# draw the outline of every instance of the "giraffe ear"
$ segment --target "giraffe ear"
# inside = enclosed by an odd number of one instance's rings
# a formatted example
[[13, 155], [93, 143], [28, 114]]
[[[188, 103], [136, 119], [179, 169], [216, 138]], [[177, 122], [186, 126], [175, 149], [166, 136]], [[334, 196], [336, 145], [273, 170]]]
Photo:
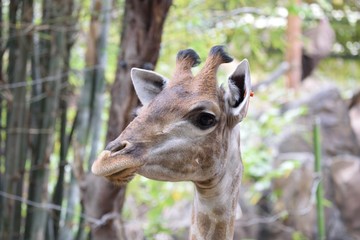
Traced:
[[229, 88], [226, 95], [226, 100], [232, 115], [237, 116], [240, 122], [246, 115], [248, 107], [251, 89], [251, 81], [249, 63], [247, 59], [243, 59], [237, 67], [233, 74], [229, 77], [228, 84]]
[[132, 68], [131, 73], [131, 77], [135, 90], [140, 101], [143, 105], [146, 105], [162, 91], [166, 84], [168, 80], [164, 77], [157, 73], [153, 71], [136, 68]]

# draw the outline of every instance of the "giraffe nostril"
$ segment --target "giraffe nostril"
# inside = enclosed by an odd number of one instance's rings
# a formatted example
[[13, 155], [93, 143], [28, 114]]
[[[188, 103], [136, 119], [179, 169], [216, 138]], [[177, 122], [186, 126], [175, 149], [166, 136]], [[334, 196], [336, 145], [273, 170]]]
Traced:
[[120, 142], [115, 140], [111, 142], [106, 146], [105, 150], [107, 150], [113, 152], [118, 152], [130, 146], [130, 143], [127, 141], [122, 141]]

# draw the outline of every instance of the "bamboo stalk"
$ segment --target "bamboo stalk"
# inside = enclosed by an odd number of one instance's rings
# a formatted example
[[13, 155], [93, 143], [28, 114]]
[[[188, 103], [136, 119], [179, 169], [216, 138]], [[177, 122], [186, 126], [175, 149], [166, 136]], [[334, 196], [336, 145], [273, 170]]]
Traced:
[[[103, 109], [103, 99], [105, 84], [105, 78], [104, 73], [107, 59], [106, 46], [110, 23], [110, 14], [108, 10], [111, 9], [112, 0], [107, 0], [103, 1], [97, 0], [92, 0], [92, 14], [89, 29], [86, 57], [86, 64], [88, 67], [95, 66], [99, 66], [85, 74], [85, 79], [79, 102], [79, 130], [76, 139], [78, 146], [77, 150], [80, 154], [82, 162], [85, 163], [87, 169], [89, 170], [102, 142], [100, 137], [101, 125], [102, 121], [101, 117], [101, 113]], [[79, 219], [80, 222], [77, 234], [75, 239], [83, 239], [86, 234], [86, 228], [84, 228], [83, 219]], [[91, 145], [90, 151], [87, 151], [86, 145]]]
[[[51, 82], [46, 82], [41, 85], [41, 89], [36, 89], [46, 96], [45, 98], [32, 104], [32, 123], [42, 129], [49, 129], [47, 133], [36, 135], [32, 140], [33, 147], [32, 152], [32, 166], [40, 166], [30, 172], [30, 177], [28, 193], [28, 199], [36, 202], [47, 203], [49, 200], [47, 190], [49, 170], [48, 166], [53, 148], [55, 126], [60, 92], [61, 80], [61, 72], [63, 68], [63, 63], [65, 48], [65, 30], [63, 26], [63, 22], [59, 21], [53, 22], [57, 17], [62, 15], [61, 7], [63, 3], [59, 0], [47, 0], [43, 2], [43, 20], [44, 24], [52, 23], [52, 27], [44, 32], [49, 35], [49, 38], [40, 40], [39, 48], [43, 54], [38, 56], [40, 65], [35, 67], [39, 68], [41, 77], [48, 76], [54, 76], [58, 80]], [[50, 226], [47, 221], [48, 217], [48, 212], [42, 209], [39, 209], [29, 206], [27, 210], [25, 233], [25, 238], [30, 240], [45, 239], [54, 239], [52, 231], [46, 231], [46, 227]], [[51, 235], [45, 237], [49, 232]]]
[[[27, 129], [28, 125], [26, 120], [28, 115], [28, 105], [26, 101], [27, 89], [25, 88], [10, 89], [11, 96], [8, 100], [6, 145], [5, 154], [5, 165], [6, 173], [4, 179], [4, 190], [8, 193], [22, 197], [23, 190], [24, 176], [23, 171], [25, 167], [25, 162], [27, 158], [27, 138], [28, 136], [26, 132], [13, 132], [9, 129], [21, 128], [19, 129]], [[28, 59], [29, 58], [31, 42], [31, 32], [24, 35], [20, 35], [14, 39], [14, 43], [9, 44], [9, 55], [8, 74], [9, 83], [16, 83], [24, 81], [26, 79]], [[22, 222], [21, 211], [21, 203], [10, 199], [4, 200], [3, 205], [4, 212], [2, 214], [3, 221], [0, 223], [1, 227], [0, 239], [18, 239], [22, 237], [20, 231]], [[31, 0], [24, 2], [21, 8], [12, 2], [10, 4], [9, 21], [12, 23], [19, 23], [20, 27], [17, 29], [10, 28], [9, 32], [16, 32], [21, 31], [21, 28], [32, 22], [33, 10], [33, 5]]]
[[[99, 67], [95, 70], [93, 78], [94, 78], [94, 84], [92, 96], [94, 100], [92, 108], [92, 114], [90, 126], [92, 134], [91, 144], [91, 148], [88, 161], [89, 164], [88, 169], [89, 170], [99, 151], [99, 147], [103, 145], [103, 142], [100, 137], [100, 133], [101, 125], [102, 121], [101, 114], [103, 110], [104, 101], [105, 79], [105, 70], [107, 63], [106, 45], [107, 43], [108, 35], [110, 24], [110, 14], [108, 13], [108, 9], [111, 9], [112, 0], [107, 0], [102, 2], [102, 8], [98, 14], [100, 15], [101, 12], [107, 12], [98, 21], [101, 27], [99, 30], [100, 33], [98, 38], [94, 40], [96, 40], [96, 44], [95, 48], [96, 52], [95, 56], [96, 60], [96, 63]], [[94, 1], [94, 4], [97, 4], [96, 1]]]
[[[316, 196], [317, 221], [317, 230], [318, 228], [317, 235], [317, 239], [320, 240], [325, 240], [326, 237], [325, 228], [324, 205], [323, 207], [323, 186], [322, 181], [319, 181], [319, 183], [317, 187]], [[315, 119], [314, 130], [313, 128], [314, 145], [315, 167], [315, 174], [316, 174], [321, 178], [322, 174], [321, 173], [321, 135], [320, 131], [321, 123], [320, 125], [320, 120], [318, 117]]]
[[[3, 77], [3, 56], [2, 52], [4, 47], [3, 44], [2, 40], [0, 43], [0, 83], [2, 84], [4, 82]], [[0, 0], [0, 26], [3, 26], [4, 23], [3, 20], [3, 11], [2, 0]], [[3, 27], [0, 30], [0, 39], [4, 38], [3, 37]], [[1, 115], [1, 103], [2, 99], [0, 95], [0, 117]], [[1, 208], [1, 203], [0, 205], [0, 210]], [[1, 137], [0, 140], [1, 141]], [[1, 145], [1, 142], [0, 143]]]
[[[58, 171], [58, 178], [54, 190], [52, 198], [52, 203], [56, 205], [62, 205], [64, 197], [66, 194], [65, 176], [66, 174], [65, 169], [67, 161], [67, 156], [69, 151], [71, 136], [74, 130], [75, 126], [75, 119], [74, 124], [69, 135], [67, 134], [68, 110], [68, 99], [66, 96], [68, 92], [67, 88], [61, 89], [60, 96], [59, 108], [60, 114], [60, 134], [59, 138], [60, 146], [59, 158]], [[64, 64], [62, 72], [68, 72], [70, 69], [70, 54], [73, 44], [73, 32], [69, 31], [65, 36], [65, 40], [64, 59], [63, 58]], [[63, 2], [68, 6], [64, 10], [64, 17], [66, 17], [61, 23], [67, 27], [73, 27], [76, 23], [75, 18], [73, 18], [74, 6], [74, 0], [68, 0]], [[53, 233], [55, 239], [59, 239], [60, 233], [62, 231], [61, 220], [62, 215], [60, 211], [53, 211], [50, 217], [52, 221]], [[68, 83], [69, 75], [64, 75], [62, 78], [62, 84], [64, 85]], [[64, 198], [68, 200], [68, 197]]]
[[[0, 153], [0, 191], [4, 191], [4, 186], [3, 184], [5, 180], [3, 176], [4, 175], [1, 171], [2, 168], [3, 170], [4, 157], [4, 153]], [[3, 99], [1, 95], [0, 96], [0, 128], [4, 128], [2, 127], [6, 125], [4, 124], [3, 123]], [[3, 84], [3, 56], [4, 55], [0, 54], [0, 84]], [[3, 19], [2, 14], [3, 16], [2, 4], [2, 0], [0, 0], [0, 24], [2, 27], [3, 23]], [[0, 149], [3, 149], [3, 144], [4, 140], [3, 138], [4, 134], [0, 129]], [[0, 197], [0, 213], [4, 212], [4, 203], [3, 198]], [[1, 238], [2, 228], [2, 220], [0, 220], [0, 236]], [[0, 39], [2, 39], [3, 35], [2, 33], [3, 31], [1, 27], [0, 32]], [[1, 43], [0, 41], [0, 51], [2, 51], [3, 45], [2, 41]]]

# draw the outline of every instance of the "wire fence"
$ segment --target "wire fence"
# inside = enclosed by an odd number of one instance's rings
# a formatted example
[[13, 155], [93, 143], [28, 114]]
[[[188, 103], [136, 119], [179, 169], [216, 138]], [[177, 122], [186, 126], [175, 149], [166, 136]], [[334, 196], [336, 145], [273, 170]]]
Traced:
[[[315, 175], [311, 186], [311, 190], [306, 205], [300, 208], [296, 209], [285, 209], [275, 214], [267, 216], [256, 217], [248, 218], [244, 220], [238, 219], [239, 226], [248, 227], [255, 225], [276, 223], [284, 231], [292, 233], [297, 230], [292, 227], [286, 225], [279, 220], [285, 217], [290, 215], [295, 216], [302, 216], [310, 213], [314, 206], [315, 200], [316, 190], [319, 184], [322, 180], [320, 176]], [[59, 205], [50, 203], [41, 203], [32, 201], [16, 195], [10, 194], [4, 191], [0, 191], [0, 195], [1, 197], [20, 202], [29, 206], [50, 211], [53, 210], [72, 214], [76, 217], [80, 217], [87, 221], [87, 223], [92, 224], [96, 228], [105, 225], [109, 221], [117, 218], [121, 218], [120, 213], [114, 212], [110, 212], [104, 215], [99, 219], [92, 217], [84, 213], [79, 213], [75, 211], [70, 210]]]
[[41, 209], [48, 210], [53, 210], [57, 211], [70, 213], [74, 215], [75, 217], [77, 216], [82, 218], [88, 222], [88, 223], [93, 224], [94, 227], [97, 228], [104, 225], [110, 220], [119, 217], [119, 213], [111, 212], [104, 215], [103, 215], [101, 219], [98, 219], [90, 216], [83, 213], [79, 213], [75, 211], [70, 210], [59, 205], [54, 204], [50, 203], [41, 203], [32, 201], [16, 195], [10, 194], [6, 192], [2, 191], [0, 191], [0, 196], [1, 196], [8, 199], [20, 202], [29, 206], [30, 206]]
[[12, 89], [16, 88], [25, 87], [31, 86], [44, 83], [47, 82], [51, 82], [60, 80], [65, 77], [69, 76], [71, 74], [83, 74], [86, 72], [95, 70], [99, 69], [103, 69], [103, 65], [95, 65], [93, 66], [84, 68], [80, 70], [76, 70], [74, 69], [57, 75], [41, 78], [31, 81], [25, 81], [12, 83], [4, 84], [0, 85], [0, 90]]
[[[0, 22], [0, 29], [15, 29], [17, 33], [14, 33], [8, 36], [4, 36], [0, 38], [0, 42], [6, 42], [13, 39], [27, 35], [31, 32], [40, 31], [48, 31], [46, 30], [59, 31], [71, 32], [78, 29], [76, 29], [77, 24], [71, 24], [67, 26], [63, 22], [71, 22], [68, 14], [62, 16], [58, 16], [55, 18], [47, 20], [47, 23], [41, 23], [37, 24], [31, 23], [26, 23], [22, 22], [21, 25], [15, 24], [8, 22]], [[119, 16], [123, 12], [123, 8], [110, 8], [108, 9], [96, 10], [96, 16], [101, 17], [106, 14], [110, 12], [112, 16]], [[79, 18], [83, 19], [93, 15], [93, 11], [91, 9], [87, 11], [81, 10], [79, 14], [73, 16], [73, 20]], [[61, 26], [57, 25], [57, 22], [61, 23]]]

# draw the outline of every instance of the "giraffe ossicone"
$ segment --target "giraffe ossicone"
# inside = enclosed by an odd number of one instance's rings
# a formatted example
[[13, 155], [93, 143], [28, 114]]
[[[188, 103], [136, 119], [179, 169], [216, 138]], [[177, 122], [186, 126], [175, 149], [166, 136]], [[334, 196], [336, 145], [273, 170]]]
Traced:
[[97, 175], [102, 176], [117, 184], [125, 183], [131, 180], [136, 173], [151, 179], [165, 181], [192, 181], [195, 186], [195, 193], [190, 238], [199, 240], [216, 239], [232, 239], [243, 166], [240, 151], [240, 133], [239, 124], [246, 115], [251, 91], [251, 80], [248, 60], [244, 59], [237, 67], [228, 80], [228, 89], [218, 85], [216, 74], [220, 64], [227, 63], [233, 60], [226, 52], [223, 46], [216, 46], [211, 49], [203, 67], [197, 75], [192, 74], [191, 68], [199, 64], [200, 58], [193, 49], [182, 50], [178, 53], [174, 75], [169, 79], [152, 71], [135, 68], [130, 71], [135, 90], [143, 106], [138, 111], [138, 115], [115, 140], [109, 143], [96, 160], [92, 167], [92, 172]]

